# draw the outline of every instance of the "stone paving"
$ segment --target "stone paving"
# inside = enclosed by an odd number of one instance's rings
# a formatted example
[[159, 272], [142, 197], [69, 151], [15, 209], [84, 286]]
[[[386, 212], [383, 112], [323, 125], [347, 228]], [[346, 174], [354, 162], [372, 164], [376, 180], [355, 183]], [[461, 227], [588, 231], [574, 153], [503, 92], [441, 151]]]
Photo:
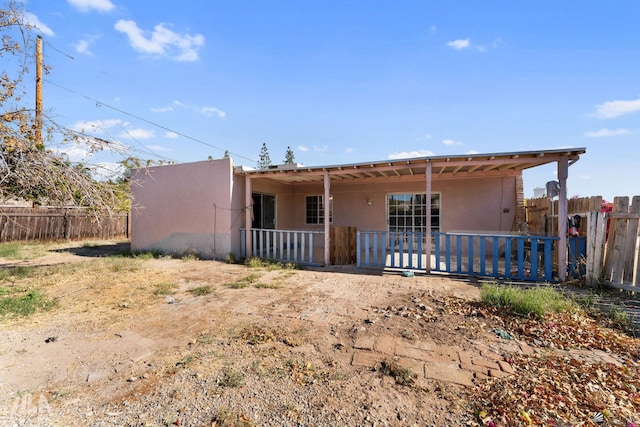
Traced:
[[[387, 335], [375, 336], [364, 333], [355, 337], [353, 344], [353, 354], [351, 360], [353, 366], [372, 368], [384, 360], [393, 360], [401, 366], [410, 370], [418, 375], [417, 381], [418, 385], [422, 379], [434, 379], [466, 386], [473, 386], [473, 380], [479, 380], [517, 375], [517, 371], [503, 355], [521, 354], [531, 356], [543, 352], [522, 341], [504, 340], [498, 348], [491, 348], [478, 341], [469, 341], [470, 346], [466, 351], [456, 347], [423, 340], [412, 340]], [[620, 363], [610, 355], [600, 350], [569, 350], [562, 353], [574, 359], [596, 363]]]

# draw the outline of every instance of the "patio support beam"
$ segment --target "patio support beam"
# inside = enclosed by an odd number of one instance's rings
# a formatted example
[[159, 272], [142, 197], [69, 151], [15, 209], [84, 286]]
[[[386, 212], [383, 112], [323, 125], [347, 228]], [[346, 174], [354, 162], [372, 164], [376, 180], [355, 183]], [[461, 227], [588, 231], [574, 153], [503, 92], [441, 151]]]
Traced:
[[[432, 181], [432, 163], [427, 160], [425, 173], [426, 185], [426, 240], [424, 249], [426, 253], [426, 263], [425, 267], [428, 274], [431, 270], [431, 244], [432, 240], [431, 223], [432, 219], [431, 214], [431, 203]], [[422, 256], [421, 254], [418, 256]]]
[[330, 236], [330, 179], [329, 172], [325, 169], [324, 176], [324, 265], [326, 266], [330, 265], [330, 243], [331, 245]]
[[248, 258], [252, 256], [252, 218], [253, 210], [252, 187], [252, 180], [249, 174], [245, 174], [245, 227], [246, 231], [245, 238], [246, 251], [245, 256]]
[[565, 281], [567, 274], [567, 190], [566, 186], [568, 175], [568, 156], [562, 156], [558, 161], [559, 200], [558, 207], [558, 235], [560, 239], [559, 241], [558, 256], [558, 274], [560, 281]]

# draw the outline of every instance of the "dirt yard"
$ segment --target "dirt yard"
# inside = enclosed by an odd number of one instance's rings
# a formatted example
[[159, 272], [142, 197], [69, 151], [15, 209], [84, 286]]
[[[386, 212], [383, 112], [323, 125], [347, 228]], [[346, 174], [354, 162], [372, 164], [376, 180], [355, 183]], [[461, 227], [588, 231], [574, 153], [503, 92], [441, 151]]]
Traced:
[[189, 259], [113, 257], [127, 249], [126, 244], [102, 243], [57, 245], [30, 260], [0, 260], [3, 270], [34, 267], [28, 278], [7, 275], [2, 286], [37, 286], [58, 304], [52, 309], [24, 317], [0, 319], [0, 425], [49, 426], [85, 425], [90, 426], [409, 426], [506, 425], [594, 425], [593, 412], [602, 412], [610, 426], [640, 422], [640, 373], [638, 340], [599, 325], [595, 321], [571, 316], [540, 322], [503, 314], [479, 304], [478, 284], [432, 276], [410, 277], [351, 269], [277, 269]]

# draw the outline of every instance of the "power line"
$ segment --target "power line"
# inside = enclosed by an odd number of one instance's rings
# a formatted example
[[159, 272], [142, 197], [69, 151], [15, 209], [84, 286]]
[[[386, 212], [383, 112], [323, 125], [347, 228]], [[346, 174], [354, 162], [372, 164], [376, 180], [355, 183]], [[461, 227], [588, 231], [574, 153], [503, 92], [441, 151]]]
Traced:
[[[229, 151], [222, 148], [190, 136], [178, 131], [176, 131], [165, 126], [154, 122], [105, 103], [101, 101], [73, 90], [51, 81], [47, 79], [43, 79], [48, 83], [74, 94], [96, 103], [96, 107], [104, 106], [113, 110], [162, 129], [166, 131], [174, 133], [185, 138], [206, 146], [222, 151]], [[256, 160], [236, 153], [228, 152], [232, 155], [255, 163]]]

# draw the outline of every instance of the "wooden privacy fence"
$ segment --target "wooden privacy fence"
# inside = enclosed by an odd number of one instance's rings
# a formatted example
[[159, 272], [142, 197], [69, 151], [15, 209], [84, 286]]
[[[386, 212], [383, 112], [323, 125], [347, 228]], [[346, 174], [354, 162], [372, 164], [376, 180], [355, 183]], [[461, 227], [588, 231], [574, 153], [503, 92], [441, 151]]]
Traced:
[[[631, 206], [629, 206], [629, 197], [615, 197], [612, 211], [609, 215], [610, 220], [609, 231], [604, 258], [604, 266], [603, 279], [612, 287], [634, 291], [640, 290], [640, 229], [639, 225], [640, 219], [640, 196], [633, 196]], [[596, 229], [600, 235], [595, 238], [600, 241], [606, 239], [607, 230], [606, 221], [602, 218]], [[596, 250], [600, 250], [599, 244], [595, 242]]]
[[129, 215], [127, 211], [111, 215], [96, 215], [83, 209], [71, 208], [41, 208], [0, 208], [0, 242], [25, 241], [77, 240], [90, 238], [99, 239], [129, 238]]

